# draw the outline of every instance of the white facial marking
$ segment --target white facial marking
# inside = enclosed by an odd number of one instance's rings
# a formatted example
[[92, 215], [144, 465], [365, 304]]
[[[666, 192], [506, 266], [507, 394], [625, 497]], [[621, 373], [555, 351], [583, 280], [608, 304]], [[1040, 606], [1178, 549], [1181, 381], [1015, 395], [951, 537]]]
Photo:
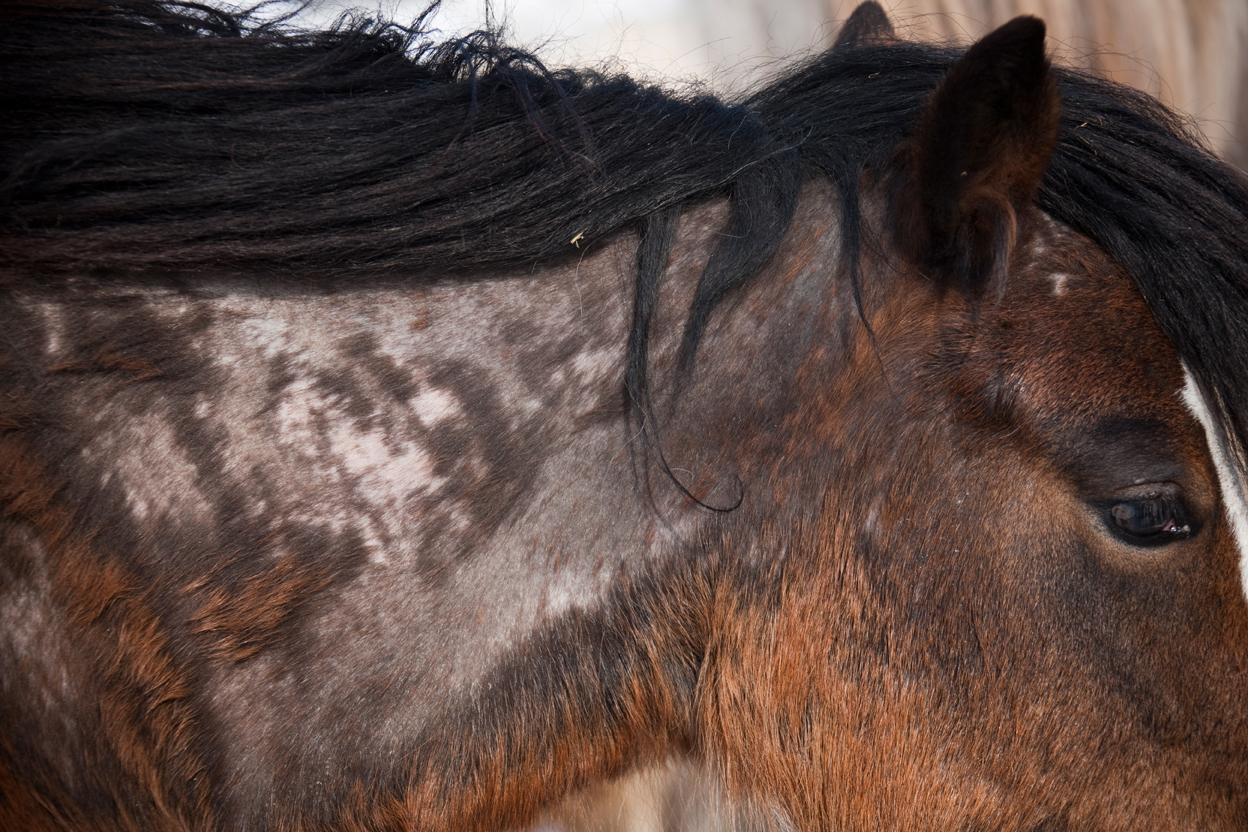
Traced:
[[1241, 586], [1248, 598], [1248, 503], [1245, 499], [1242, 472], [1237, 472], [1235, 464], [1225, 445], [1221, 432], [1191, 373], [1185, 367], [1184, 401], [1191, 412], [1198, 418], [1205, 430], [1210, 452], [1217, 472], [1224, 505], [1240, 551]]
[[1066, 292], [1066, 284], [1070, 277], [1067, 273], [1055, 273], [1048, 276], [1053, 283], [1053, 287], [1052, 294], [1060, 296]]

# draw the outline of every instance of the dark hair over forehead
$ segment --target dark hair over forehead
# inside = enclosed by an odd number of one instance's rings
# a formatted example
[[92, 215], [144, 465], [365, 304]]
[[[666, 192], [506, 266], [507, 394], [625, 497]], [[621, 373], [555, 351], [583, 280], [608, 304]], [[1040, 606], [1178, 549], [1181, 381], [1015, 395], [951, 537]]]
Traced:
[[[75, 272], [191, 272], [245, 267], [286, 281], [310, 274], [470, 272], [569, 256], [622, 230], [641, 232], [637, 311], [630, 353], [630, 386], [643, 388], [648, 311], [682, 205], [722, 195], [732, 204], [729, 232], [710, 262], [689, 314], [685, 346], [690, 358], [709, 312], [730, 288], [756, 275], [788, 228], [803, 180], [825, 176], [840, 194], [849, 256], [857, 254], [861, 173], [883, 166], [914, 125], [921, 106], [961, 50], [913, 43], [868, 43], [823, 54], [736, 103], [696, 91], [672, 92], [615, 74], [546, 68], [536, 56], [506, 46], [493, 32], [435, 44], [423, 30], [357, 20], [324, 32], [301, 32], [195, 4], [80, 0], [69, 4], [9, 3], [0, 13], [0, 159], [0, 257], [9, 283]], [[1064, 110], [1063, 130], [1037, 201], [1045, 211], [1096, 241], [1124, 266], [1233, 437], [1248, 439], [1248, 192], [1243, 177], [1199, 147], [1186, 122], [1143, 94], [1071, 69], [1057, 69]]]

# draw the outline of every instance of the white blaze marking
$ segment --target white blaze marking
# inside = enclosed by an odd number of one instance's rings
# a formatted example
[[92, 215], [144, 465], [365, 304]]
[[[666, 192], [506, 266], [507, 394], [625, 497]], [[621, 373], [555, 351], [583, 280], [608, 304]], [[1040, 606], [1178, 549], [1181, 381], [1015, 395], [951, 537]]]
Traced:
[[1205, 430], [1208, 444], [1218, 477], [1226, 512], [1240, 551], [1241, 586], [1248, 597], [1248, 503], [1245, 499], [1243, 480], [1237, 473], [1235, 464], [1225, 445], [1221, 431], [1190, 372], [1184, 367], [1186, 382], [1183, 393], [1185, 403], [1191, 412], [1198, 418]]
[[1066, 289], [1066, 284], [1070, 276], [1065, 273], [1054, 273], [1048, 276], [1053, 283], [1053, 288], [1052, 293], [1059, 296], [1065, 293]]

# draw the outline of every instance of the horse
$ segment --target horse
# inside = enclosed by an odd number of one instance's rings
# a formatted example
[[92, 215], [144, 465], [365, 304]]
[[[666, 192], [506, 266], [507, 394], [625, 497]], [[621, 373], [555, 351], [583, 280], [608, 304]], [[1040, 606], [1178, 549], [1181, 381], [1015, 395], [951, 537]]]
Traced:
[[903, 41], [873, 1], [856, 9], [832, 47], [740, 101], [544, 64], [486, 31], [439, 44], [421, 28], [364, 22], [307, 32], [190, 2], [71, 0], [0, 8], [0, 158], [0, 715], [0, 828], [30, 830], [487, 830], [523, 827], [578, 789], [684, 754], [713, 774], [744, 819], [788, 830], [1243, 830], [1248, 823], [1248, 517], [1244, 493], [1248, 413], [1248, 187], [1168, 110], [1142, 93], [1049, 62], [1041, 20], [1020, 16], [964, 50]]

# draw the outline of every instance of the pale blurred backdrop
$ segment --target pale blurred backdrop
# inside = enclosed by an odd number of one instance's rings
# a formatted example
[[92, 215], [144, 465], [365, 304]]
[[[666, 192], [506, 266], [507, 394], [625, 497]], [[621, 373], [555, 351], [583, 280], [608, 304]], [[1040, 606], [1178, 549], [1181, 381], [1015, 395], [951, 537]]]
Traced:
[[[727, 95], [743, 92], [792, 61], [831, 45], [841, 23], [858, 4], [852, 0], [633, 0], [612, 3], [589, 0], [509, 0], [486, 5], [483, 0], [445, 0], [432, 22], [447, 38], [491, 24], [506, 28], [511, 44], [532, 49], [550, 66], [609, 64], [633, 74], [673, 84], [697, 83]], [[1216, 153], [1248, 170], [1248, 0], [881, 0], [902, 37], [967, 43], [1018, 14], [1034, 14], [1047, 21], [1052, 53], [1059, 61], [1088, 68], [1144, 90], [1193, 117]], [[733, 806], [719, 794], [713, 775], [689, 761], [675, 760], [574, 797], [553, 811], [537, 828], [540, 832], [734, 832], [767, 828], [766, 819], [752, 814], [748, 806]], [[426, 8], [424, 0], [312, 0], [300, 18], [307, 25], [325, 25], [353, 7], [366, 15], [410, 22]]]

